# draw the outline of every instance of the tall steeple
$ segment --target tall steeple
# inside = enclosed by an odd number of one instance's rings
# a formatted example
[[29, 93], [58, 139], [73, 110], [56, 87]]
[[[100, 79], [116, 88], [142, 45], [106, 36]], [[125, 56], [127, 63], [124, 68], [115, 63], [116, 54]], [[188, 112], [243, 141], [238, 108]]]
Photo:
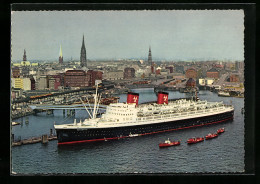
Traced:
[[60, 49], [59, 60], [59, 64], [62, 64], [63, 62], [62, 49], [60, 44]]
[[149, 46], [149, 50], [148, 59], [148, 65], [152, 66], [151, 67], [151, 73], [153, 73], [153, 66], [152, 57], [151, 50], [151, 46]]
[[23, 61], [27, 61], [26, 52], [25, 48], [24, 50]]
[[86, 51], [84, 40], [84, 34], [83, 36], [82, 46], [81, 49], [80, 62], [80, 66], [83, 67], [85, 66], [86, 68], [87, 66]]

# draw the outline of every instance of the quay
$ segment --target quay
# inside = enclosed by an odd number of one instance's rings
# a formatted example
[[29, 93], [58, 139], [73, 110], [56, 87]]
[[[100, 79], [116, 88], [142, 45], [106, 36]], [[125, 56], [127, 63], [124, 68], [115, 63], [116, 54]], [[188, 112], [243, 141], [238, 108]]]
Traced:
[[52, 135], [48, 136], [47, 134], [45, 135], [43, 135], [39, 137], [34, 137], [27, 139], [20, 140], [16, 141], [12, 141], [12, 146], [18, 146], [30, 144], [40, 143], [41, 142], [42, 144], [46, 144], [48, 141], [57, 140], [57, 136], [56, 135]]

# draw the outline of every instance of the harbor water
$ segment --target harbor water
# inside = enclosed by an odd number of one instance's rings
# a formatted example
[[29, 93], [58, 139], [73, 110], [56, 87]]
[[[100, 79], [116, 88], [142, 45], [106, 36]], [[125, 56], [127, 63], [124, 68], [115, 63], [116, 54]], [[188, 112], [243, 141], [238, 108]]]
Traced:
[[[82, 174], [101, 173], [223, 173], [244, 172], [244, 117], [240, 109], [244, 107], [244, 98], [224, 97], [220, 97], [215, 93], [208, 91], [199, 91], [198, 96], [201, 100], [216, 101], [222, 101], [227, 104], [231, 104], [235, 107], [234, 120], [227, 122], [214, 125], [200, 127], [181, 130], [144, 136], [115, 140], [60, 146], [57, 145], [57, 140], [51, 141], [46, 144], [37, 143], [13, 147], [11, 149], [11, 165], [13, 173], [22, 174], [69, 174], [78, 173]], [[13, 126], [11, 131], [14, 135], [14, 139], [24, 139], [50, 133], [50, 129], [54, 129], [54, 124], [73, 123], [74, 118], [79, 122], [88, 116], [86, 110], [77, 110], [75, 117], [64, 117], [63, 110], [55, 110], [53, 114], [47, 116], [46, 112], [28, 116], [28, 123], [25, 122], [26, 117], [15, 120], [22, 123], [21, 125]], [[223, 126], [226, 131], [214, 139], [191, 145], [186, 144], [187, 139], [193, 137], [203, 137], [209, 133], [213, 133]], [[139, 103], [150, 101], [155, 101], [157, 97], [152, 89], [137, 89], [132, 91], [139, 93]], [[158, 144], [169, 138], [172, 140], [181, 140], [180, 146], [171, 147], [160, 149]], [[169, 99], [183, 98], [190, 97], [190, 94], [169, 91]], [[120, 96], [120, 102], [126, 102], [126, 93]]]

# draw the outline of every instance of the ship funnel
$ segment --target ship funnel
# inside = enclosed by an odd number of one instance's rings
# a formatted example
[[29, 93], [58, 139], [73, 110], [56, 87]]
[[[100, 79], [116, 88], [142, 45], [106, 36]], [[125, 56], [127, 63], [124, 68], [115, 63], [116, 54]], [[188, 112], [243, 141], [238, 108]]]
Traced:
[[128, 105], [130, 103], [136, 103], [134, 104], [138, 105], [139, 95], [140, 94], [136, 93], [128, 92], [127, 99], [127, 101]]
[[168, 104], [168, 93], [164, 92], [158, 92], [158, 95], [157, 104], [165, 104], [163, 103]]

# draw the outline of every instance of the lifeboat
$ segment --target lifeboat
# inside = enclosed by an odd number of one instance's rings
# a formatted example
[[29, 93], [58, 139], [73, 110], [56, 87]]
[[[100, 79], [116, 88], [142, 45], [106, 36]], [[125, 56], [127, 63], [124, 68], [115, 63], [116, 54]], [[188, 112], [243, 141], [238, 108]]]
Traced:
[[201, 138], [199, 137], [195, 138], [191, 138], [187, 140], [188, 145], [189, 144], [193, 144], [204, 141], [204, 137]]
[[223, 128], [221, 128], [217, 130], [218, 135], [219, 134], [224, 132], [226, 130]]
[[209, 134], [205, 136], [205, 138], [206, 140], [214, 138], [215, 138], [219, 135], [217, 133], [213, 134], [209, 133]]
[[175, 141], [171, 142], [169, 139], [169, 137], [167, 141], [166, 139], [164, 143], [160, 143], [159, 146], [160, 148], [174, 146], [180, 145], [180, 141]]

